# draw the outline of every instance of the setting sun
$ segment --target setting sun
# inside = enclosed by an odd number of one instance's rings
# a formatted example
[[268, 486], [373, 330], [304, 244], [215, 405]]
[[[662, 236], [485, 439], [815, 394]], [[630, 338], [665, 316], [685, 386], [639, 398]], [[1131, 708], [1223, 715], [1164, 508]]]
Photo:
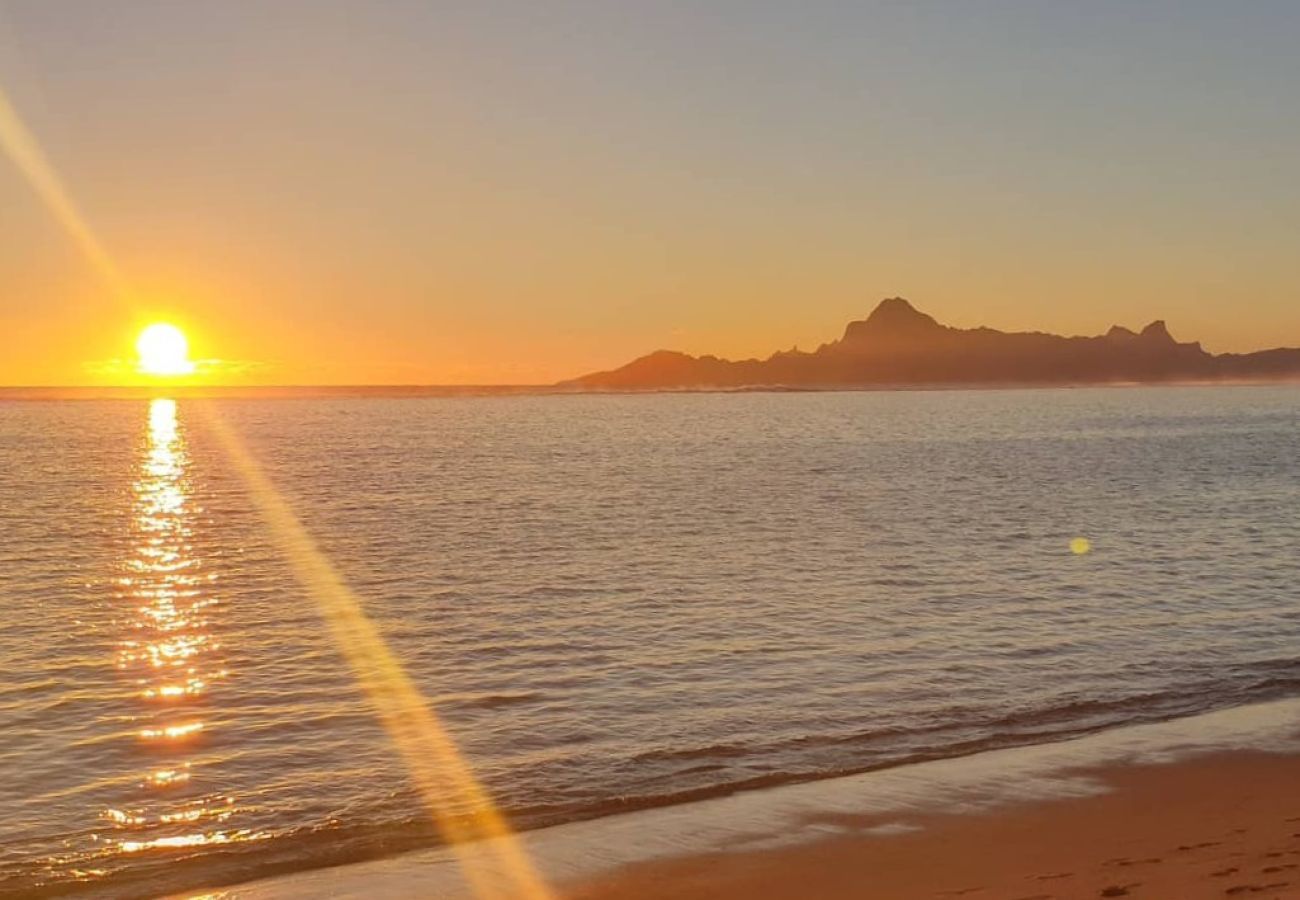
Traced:
[[175, 326], [167, 323], [155, 323], [145, 328], [137, 338], [136, 347], [139, 359], [139, 368], [142, 373], [159, 376], [175, 376], [192, 374], [195, 370], [195, 364], [189, 358], [188, 342], [183, 332]]

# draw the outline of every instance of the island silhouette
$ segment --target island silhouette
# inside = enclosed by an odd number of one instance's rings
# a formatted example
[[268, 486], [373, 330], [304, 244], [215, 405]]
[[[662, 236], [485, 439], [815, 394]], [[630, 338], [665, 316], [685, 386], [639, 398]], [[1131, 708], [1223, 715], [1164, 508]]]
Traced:
[[765, 359], [727, 360], [712, 355], [696, 356], [661, 349], [616, 369], [589, 374], [560, 383], [559, 387], [582, 390], [648, 390], [738, 388], [816, 388], [945, 385], [1020, 385], [1236, 381], [1253, 382], [1300, 379], [1300, 348], [1282, 348], [1243, 354], [1210, 354], [1198, 342], [1178, 343], [1160, 319], [1135, 332], [1116, 324], [1104, 336], [1068, 337], [1039, 332], [1004, 332], [985, 327], [964, 330], [943, 325], [899, 296], [882, 300], [866, 319], [849, 322], [842, 337], [807, 353], [796, 349], [777, 352]]

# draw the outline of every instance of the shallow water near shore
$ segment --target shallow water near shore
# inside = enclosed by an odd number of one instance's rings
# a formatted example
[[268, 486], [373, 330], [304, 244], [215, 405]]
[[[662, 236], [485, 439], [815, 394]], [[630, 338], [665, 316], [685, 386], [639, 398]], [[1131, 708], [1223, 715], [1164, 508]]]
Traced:
[[1289, 696], [1299, 692], [1300, 392], [1292, 386], [898, 393], [32, 402], [0, 404], [0, 590], [6, 605], [0, 657], [0, 892], [142, 896], [396, 853], [437, 843], [397, 759], [308, 598], [280, 558], [211, 426], [214, 417], [239, 434], [347, 580], [512, 823], [528, 829], [740, 791], [1030, 743]]
[[[1109, 776], [1210, 757], [1220, 759], [1245, 752], [1293, 756], [1300, 752], [1300, 700], [1290, 699], [1250, 705], [1162, 722], [1115, 728], [1092, 735], [1046, 744], [1006, 749], [763, 790], [534, 831], [525, 836], [526, 849], [561, 893], [630, 867], [723, 854], [747, 855], [842, 839], [882, 839], [922, 831], [935, 816], [980, 816], [1038, 803], [1093, 797], [1110, 792]], [[440, 849], [326, 871], [258, 881], [210, 895], [204, 900], [294, 900], [325, 895], [372, 900], [422, 895], [455, 898], [476, 896], [462, 875], [467, 865], [509, 884], [489, 848], [467, 856]]]

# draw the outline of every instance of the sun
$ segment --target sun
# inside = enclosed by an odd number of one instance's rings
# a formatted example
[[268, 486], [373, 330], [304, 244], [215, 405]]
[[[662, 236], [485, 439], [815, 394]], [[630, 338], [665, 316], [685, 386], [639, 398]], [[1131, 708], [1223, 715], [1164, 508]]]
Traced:
[[189, 358], [188, 342], [183, 332], [174, 325], [166, 323], [154, 323], [144, 328], [135, 342], [139, 360], [139, 370], [145, 374], [157, 376], [175, 376], [193, 374], [196, 365]]

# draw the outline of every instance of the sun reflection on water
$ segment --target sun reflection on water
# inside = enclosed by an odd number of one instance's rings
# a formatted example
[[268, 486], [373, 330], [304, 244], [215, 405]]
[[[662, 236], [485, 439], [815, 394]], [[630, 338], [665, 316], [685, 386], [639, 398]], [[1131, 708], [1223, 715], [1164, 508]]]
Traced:
[[190, 458], [175, 400], [157, 399], [150, 402], [148, 422], [132, 488], [132, 544], [119, 581], [118, 597], [123, 613], [116, 664], [136, 698], [136, 738], [140, 743], [144, 771], [136, 787], [115, 806], [101, 810], [100, 817], [111, 825], [112, 833], [102, 837], [106, 851], [127, 854], [256, 839], [261, 836], [251, 830], [220, 828], [238, 811], [235, 801], [206, 780], [198, 759], [209, 730], [205, 707], [208, 691], [226, 675], [209, 617], [217, 603], [214, 577], [206, 572], [194, 545], [195, 510], [190, 477]]

